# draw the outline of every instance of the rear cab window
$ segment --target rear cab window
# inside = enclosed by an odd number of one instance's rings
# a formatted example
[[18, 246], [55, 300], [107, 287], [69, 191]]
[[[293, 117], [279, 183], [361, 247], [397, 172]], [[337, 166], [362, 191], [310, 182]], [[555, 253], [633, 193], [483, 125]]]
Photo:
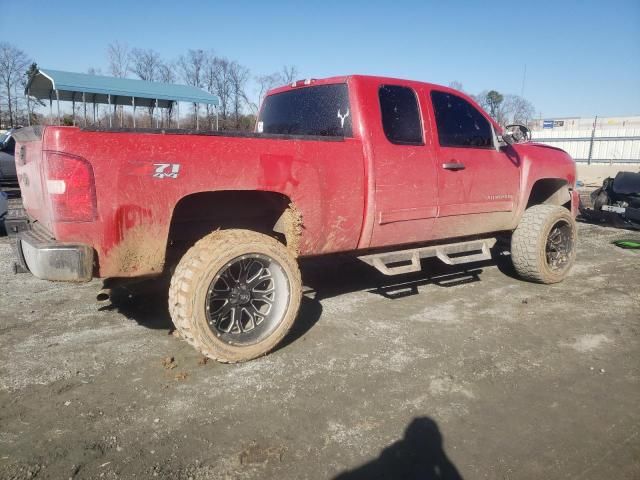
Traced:
[[349, 101], [348, 87], [346, 83], [339, 84], [320, 85], [295, 89], [267, 96], [265, 100], [255, 130], [259, 133], [312, 136], [343, 137], [352, 137], [352, 118]]
[[382, 85], [379, 89], [378, 93], [381, 110], [382, 124], [385, 135], [390, 142], [399, 145], [423, 145], [423, 130], [420, 111], [417, 96], [414, 90], [408, 87], [393, 85]]
[[450, 93], [435, 90], [431, 92], [431, 96], [440, 146], [445, 147], [472, 148], [494, 148], [493, 139], [493, 131], [490, 123], [471, 103], [460, 97]]

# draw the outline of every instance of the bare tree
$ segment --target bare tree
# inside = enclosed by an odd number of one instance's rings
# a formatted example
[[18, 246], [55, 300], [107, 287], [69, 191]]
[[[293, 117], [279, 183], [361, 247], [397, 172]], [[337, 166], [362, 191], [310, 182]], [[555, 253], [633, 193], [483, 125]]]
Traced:
[[[157, 78], [159, 82], [166, 83], [175, 83], [177, 79], [176, 73], [174, 67], [171, 63], [163, 63], [159, 65], [158, 70]], [[171, 106], [165, 110], [162, 116], [163, 118], [163, 126], [165, 121], [167, 126], [170, 126], [173, 112], [172, 106]]]
[[[201, 87], [203, 83], [204, 72], [207, 59], [207, 54], [201, 49], [189, 49], [186, 55], [181, 55], [177, 62], [177, 68], [183, 81], [188, 85], [197, 87]], [[198, 104], [194, 102], [193, 107], [195, 116], [199, 115], [198, 109]], [[207, 105], [207, 117], [210, 117], [209, 105]]]
[[[219, 66], [216, 60], [216, 57], [213, 51], [209, 51], [204, 53], [204, 64], [202, 70], [201, 82], [201, 87], [206, 89], [209, 93], [215, 93], [216, 90], [218, 71]], [[214, 112], [208, 104], [206, 108], [207, 118], [211, 129], [213, 129], [213, 121], [214, 117], [213, 114]]]
[[[163, 64], [160, 54], [151, 49], [143, 49], [135, 48], [131, 50], [129, 57], [130, 71], [136, 75], [139, 79], [147, 81], [157, 81], [160, 74], [160, 69]], [[150, 122], [153, 122], [154, 105], [148, 108]]]
[[218, 96], [220, 104], [219, 109], [223, 122], [223, 127], [228, 117], [232, 104], [233, 89], [231, 75], [231, 63], [228, 59], [214, 56], [209, 59], [207, 67], [208, 82], [211, 82], [210, 92]]
[[157, 77], [157, 81], [164, 83], [175, 83], [177, 79], [177, 76], [173, 65], [169, 63], [162, 63], [158, 66]]
[[262, 102], [268, 91], [275, 87], [285, 83], [282, 78], [281, 74], [278, 72], [267, 75], [263, 75], [255, 77], [255, 81], [258, 87], [258, 99], [257, 103], [250, 103], [250, 107], [257, 112], [259, 106]]
[[488, 112], [491, 117], [495, 119], [498, 123], [503, 124], [504, 122], [504, 104], [503, 106], [504, 96], [495, 90], [491, 90], [489, 91], [485, 90], [476, 95], [471, 95], [472, 98], [479, 104], [481, 108]]
[[26, 53], [19, 49], [13, 45], [6, 42], [0, 42], [0, 82], [2, 87], [6, 94], [8, 108], [9, 122], [11, 126], [15, 125], [17, 120], [14, 115], [17, 105], [12, 105], [13, 99], [17, 100], [15, 93], [16, 88], [20, 85], [24, 83], [24, 74], [31, 62]]
[[129, 70], [130, 52], [127, 44], [116, 41], [108, 45], [107, 52], [109, 64], [109, 72], [112, 76], [122, 78], [127, 77]]
[[487, 101], [487, 96], [488, 92], [489, 91], [485, 90], [476, 95], [471, 95], [471, 96], [481, 108], [485, 110], [489, 110], [488, 102]]
[[235, 122], [235, 127], [240, 129], [240, 116], [243, 103], [249, 103], [245, 91], [246, 84], [249, 78], [249, 70], [245, 67], [234, 61], [230, 63], [229, 72], [233, 102], [233, 106]]
[[504, 125], [511, 123], [523, 123], [525, 124], [533, 118], [535, 114], [535, 109], [532, 103], [519, 95], [509, 94], [503, 95], [494, 90], [488, 91], [485, 90], [477, 95], [471, 95], [481, 107], [490, 113], [490, 114], [499, 124]]
[[[129, 48], [127, 44], [116, 41], [116, 42], [109, 44], [107, 48], [107, 52], [109, 67], [109, 72], [113, 77], [123, 78], [127, 77], [129, 68]], [[124, 119], [124, 108], [121, 104], [117, 108], [120, 119], [120, 124], [123, 125]]]
[[290, 66], [284, 65], [281, 72], [275, 72], [271, 74], [257, 76], [253, 79], [257, 85], [257, 102], [247, 102], [250, 108], [256, 113], [268, 91], [278, 86], [293, 83], [298, 78], [298, 70], [296, 66]]
[[203, 72], [207, 58], [207, 54], [201, 49], [189, 49], [186, 55], [182, 55], [178, 58], [177, 65], [180, 75], [185, 84], [201, 88], [203, 79]]
[[516, 123], [527, 124], [535, 115], [535, 109], [532, 103], [518, 95], [509, 94], [505, 96], [503, 104], [503, 110], [501, 114], [505, 123]]
[[156, 81], [158, 77], [160, 67], [163, 63], [159, 54], [155, 51], [151, 49], [143, 49], [133, 48], [129, 55], [129, 70], [139, 78], [139, 79], [147, 81]]
[[295, 82], [298, 77], [299, 73], [297, 67], [293, 65], [284, 65], [281, 73], [283, 82], [289, 84]]

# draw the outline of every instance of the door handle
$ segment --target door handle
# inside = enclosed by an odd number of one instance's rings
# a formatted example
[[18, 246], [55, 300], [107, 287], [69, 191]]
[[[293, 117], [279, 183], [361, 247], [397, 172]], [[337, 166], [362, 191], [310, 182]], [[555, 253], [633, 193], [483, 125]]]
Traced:
[[449, 163], [443, 163], [442, 166], [443, 169], [452, 170], [461, 170], [465, 169], [465, 165], [463, 163], [451, 162]]

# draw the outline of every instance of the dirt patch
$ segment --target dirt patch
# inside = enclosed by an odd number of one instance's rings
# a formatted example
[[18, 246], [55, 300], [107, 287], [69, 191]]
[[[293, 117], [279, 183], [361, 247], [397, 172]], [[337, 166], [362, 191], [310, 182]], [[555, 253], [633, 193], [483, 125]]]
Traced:
[[178, 381], [182, 381], [187, 380], [189, 376], [188, 372], [186, 372], [182, 371], [175, 374], [174, 379], [174, 380]]
[[[636, 281], [640, 252], [615, 248], [610, 242], [628, 236], [626, 231], [579, 223], [578, 261], [567, 280], [555, 286], [532, 284], [514, 278], [506, 256], [476, 265], [451, 267], [427, 259], [423, 272], [387, 278], [365, 265], [340, 256], [304, 260], [300, 263], [307, 291], [293, 333], [275, 353], [241, 365], [224, 365], [209, 361], [182, 340], [170, 334], [166, 287], [130, 287], [122, 304], [94, 303], [99, 280], [80, 285], [48, 282], [8, 271], [14, 256], [7, 240], [0, 238], [0, 478], [105, 479], [291, 479], [374, 478], [388, 466], [396, 468], [388, 477], [421, 478], [436, 470], [427, 461], [445, 454], [463, 478], [537, 479], [541, 478], [640, 479], [640, 434], [638, 354], [640, 350], [640, 286]], [[449, 282], [472, 268], [474, 282]], [[403, 295], [389, 296], [391, 289], [402, 289]]]
[[101, 261], [101, 273], [106, 276], [141, 275], [145, 274], [160, 273], [164, 265], [166, 249], [166, 231], [158, 225], [143, 224], [132, 227], [124, 233], [122, 241], [108, 252], [105, 259]]
[[178, 366], [175, 362], [174, 357], [168, 356], [163, 359], [162, 364], [165, 369], [170, 370], [174, 369]]
[[297, 208], [295, 204], [292, 201], [288, 206], [287, 210], [284, 213], [282, 218], [287, 246], [296, 256], [299, 254], [300, 242], [303, 231], [303, 220], [301, 212]]
[[581, 353], [585, 353], [600, 349], [613, 341], [605, 335], [601, 334], [585, 334], [587, 335], [582, 335], [575, 339], [575, 341], [571, 343], [562, 343], [563, 346], [568, 346]]
[[285, 453], [285, 449], [280, 447], [266, 447], [259, 445], [253, 444], [246, 449], [240, 454], [239, 459], [241, 465], [256, 464], [263, 464], [272, 461], [281, 462]]

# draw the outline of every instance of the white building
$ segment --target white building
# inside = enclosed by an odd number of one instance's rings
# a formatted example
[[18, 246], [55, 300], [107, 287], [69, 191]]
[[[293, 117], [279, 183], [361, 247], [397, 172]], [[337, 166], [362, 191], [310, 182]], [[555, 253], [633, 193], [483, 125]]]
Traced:
[[603, 130], [625, 128], [640, 129], [640, 116], [628, 116], [626, 117], [557, 117], [533, 120], [528, 125], [534, 130], [592, 130], [595, 121], [597, 123], [596, 128]]
[[640, 116], [629, 116], [625, 117], [593, 117], [589, 118], [571, 117], [559, 117], [535, 120], [529, 123], [532, 130], [532, 137], [536, 141], [561, 148], [569, 153], [577, 162], [604, 163], [640, 163]]

